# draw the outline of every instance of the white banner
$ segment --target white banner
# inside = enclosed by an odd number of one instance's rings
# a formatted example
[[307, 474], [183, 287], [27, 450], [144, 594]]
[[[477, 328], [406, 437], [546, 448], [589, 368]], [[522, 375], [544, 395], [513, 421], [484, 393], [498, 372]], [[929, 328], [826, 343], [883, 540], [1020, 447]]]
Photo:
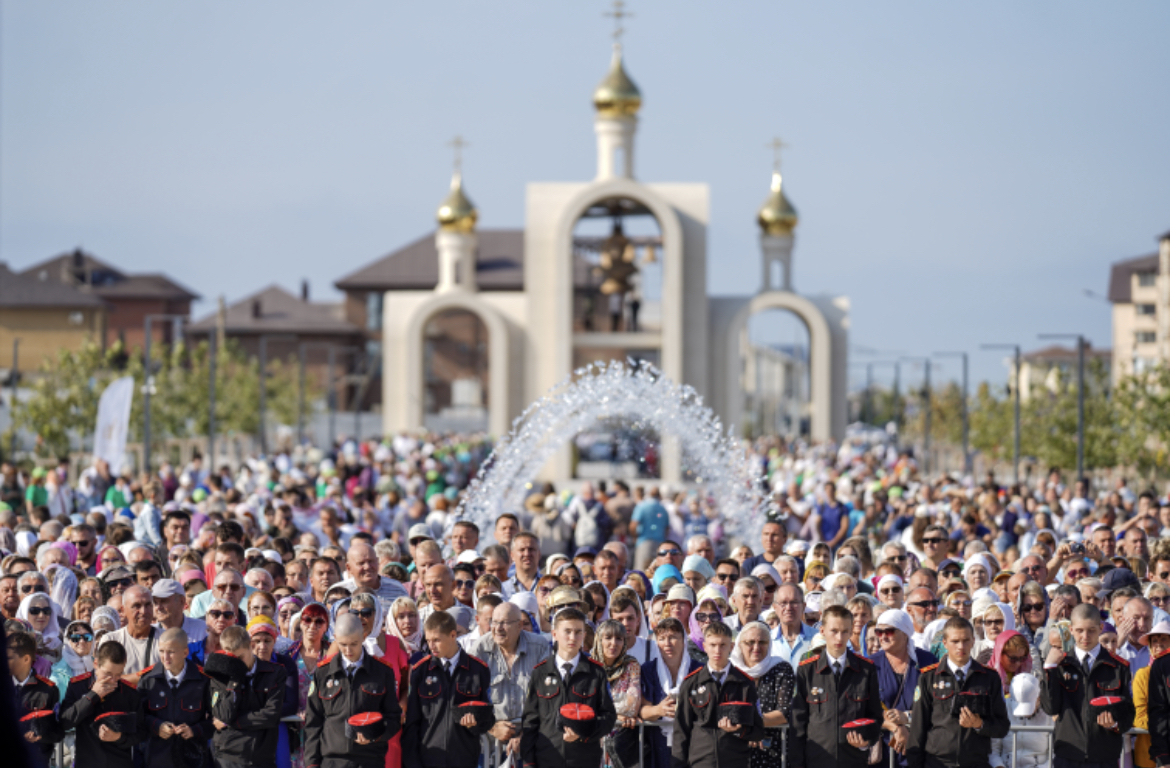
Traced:
[[94, 457], [106, 460], [113, 474], [120, 473], [126, 446], [134, 387], [134, 377], [127, 376], [111, 382], [102, 393], [99, 404], [94, 444]]

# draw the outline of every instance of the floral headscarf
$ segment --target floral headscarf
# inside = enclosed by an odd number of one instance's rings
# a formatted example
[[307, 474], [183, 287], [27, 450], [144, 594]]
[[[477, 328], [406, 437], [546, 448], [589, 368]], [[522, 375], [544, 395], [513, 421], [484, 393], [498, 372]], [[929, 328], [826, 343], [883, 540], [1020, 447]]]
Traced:
[[704, 650], [704, 642], [702, 626], [696, 621], [696, 614], [702, 611], [703, 605], [709, 605], [719, 616], [721, 621], [724, 614], [716, 601], [710, 597], [705, 598], [707, 599], [700, 600], [694, 611], [693, 610], [689, 618], [689, 625], [690, 639], [700, 650]]

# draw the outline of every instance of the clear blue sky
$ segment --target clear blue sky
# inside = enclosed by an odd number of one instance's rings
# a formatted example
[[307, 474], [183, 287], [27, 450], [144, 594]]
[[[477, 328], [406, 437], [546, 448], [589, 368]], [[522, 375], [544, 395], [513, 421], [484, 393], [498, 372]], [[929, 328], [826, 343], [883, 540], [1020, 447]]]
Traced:
[[[710, 183], [709, 282], [713, 294], [754, 292], [759, 274], [755, 212], [767, 190], [772, 135], [786, 139], [785, 186], [801, 214], [794, 270], [798, 290], [847, 294], [853, 303], [852, 361], [865, 362], [864, 348], [920, 354], [942, 349], [971, 349], [975, 378], [1004, 379], [998, 354], [976, 352], [981, 341], [1017, 341], [1035, 349], [1039, 331], [1080, 331], [1100, 346], [1109, 346], [1109, 308], [1082, 295], [1085, 288], [1105, 293], [1110, 261], [1154, 251], [1156, 236], [1170, 229], [1170, 45], [1170, 2], [712, 2], [632, 0], [626, 43], [628, 69], [644, 93], [636, 172], [647, 181], [700, 181]], [[220, 293], [232, 300], [274, 281], [294, 289], [307, 277], [317, 298], [332, 294], [332, 280], [429, 231], [449, 178], [451, 135], [467, 136], [466, 183], [485, 227], [521, 227], [527, 181], [589, 179], [595, 167], [590, 94], [608, 65], [611, 26], [604, 2], [299, 2], [102, 3], [58, 1], [4, 4], [0, 45], [0, 257], [16, 269], [79, 245], [128, 270], [162, 270], [204, 295], [200, 316]]]

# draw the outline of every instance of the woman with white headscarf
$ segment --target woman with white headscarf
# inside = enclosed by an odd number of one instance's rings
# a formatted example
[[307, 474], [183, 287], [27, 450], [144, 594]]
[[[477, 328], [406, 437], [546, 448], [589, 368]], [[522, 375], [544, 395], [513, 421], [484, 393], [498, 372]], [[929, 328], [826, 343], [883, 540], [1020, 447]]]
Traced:
[[412, 663], [416, 662], [423, 654], [424, 633], [419, 621], [417, 602], [408, 597], [399, 597], [391, 604], [390, 611], [386, 623], [389, 630], [403, 645]]
[[93, 628], [85, 622], [73, 621], [67, 627], [64, 634], [65, 641], [62, 647], [62, 659], [52, 666], [51, 678], [56, 682], [62, 701], [69, 682], [72, 678], [94, 670], [93, 650], [95, 645]]
[[121, 628], [121, 620], [116, 610], [108, 606], [100, 606], [95, 608], [90, 618], [90, 624], [94, 631], [95, 635], [95, 642], [99, 640], [105, 634], [109, 632], [115, 631]]
[[30, 531], [20, 531], [15, 534], [17, 554], [24, 557], [31, 557], [30, 553], [33, 546], [38, 539], [37, 534]]
[[59, 614], [69, 620], [73, 619], [73, 608], [79, 592], [79, 585], [76, 576], [71, 569], [61, 566], [53, 566], [45, 571], [51, 582], [50, 595], [58, 610]]
[[23, 599], [16, 613], [17, 618], [29, 623], [33, 629], [38, 640], [38, 654], [50, 658], [50, 665], [61, 659], [62, 642], [60, 634], [59, 611], [50, 596], [41, 592], [34, 592]]
[[757, 621], [748, 623], [741, 629], [731, 656], [731, 663], [749, 675], [755, 681], [759, 697], [759, 705], [766, 729], [778, 729], [765, 732], [771, 737], [771, 747], [752, 750], [751, 766], [778, 766], [782, 764], [782, 734], [779, 728], [788, 723], [795, 686], [795, 674], [791, 665], [780, 657], [771, 654], [772, 641], [770, 628], [765, 624]]

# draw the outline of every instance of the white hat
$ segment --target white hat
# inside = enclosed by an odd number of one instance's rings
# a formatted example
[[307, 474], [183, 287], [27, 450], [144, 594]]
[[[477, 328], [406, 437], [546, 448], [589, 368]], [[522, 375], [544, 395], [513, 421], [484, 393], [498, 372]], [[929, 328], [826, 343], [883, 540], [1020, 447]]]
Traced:
[[1040, 692], [1040, 684], [1032, 674], [1018, 674], [1013, 677], [1011, 685], [1011, 693], [1017, 703], [1012, 712], [1013, 716], [1026, 718], [1031, 716], [1035, 713]]
[[1142, 646], [1148, 646], [1149, 638], [1152, 635], [1170, 635], [1170, 621], [1163, 620], [1156, 623], [1147, 634], [1138, 639], [1138, 644]]
[[880, 578], [877, 584], [876, 588], [879, 593], [884, 585], [892, 583], [899, 587], [903, 587], [904, 583], [903, 579], [895, 574], [891, 574], [887, 573]]
[[814, 591], [806, 595], [805, 600], [805, 613], [821, 613], [821, 604], [822, 592], [818, 591]]
[[902, 632], [910, 639], [914, 638], [915, 633], [913, 621], [906, 611], [899, 609], [887, 609], [880, 614], [876, 621], [876, 627], [886, 627], [896, 629]]
[[[485, 559], [483, 555], [481, 555], [475, 550], [469, 550], [471, 549], [462, 551], [456, 560], [457, 563], [473, 564], [481, 560]], [[548, 570], [546, 567], [546, 573]]]

